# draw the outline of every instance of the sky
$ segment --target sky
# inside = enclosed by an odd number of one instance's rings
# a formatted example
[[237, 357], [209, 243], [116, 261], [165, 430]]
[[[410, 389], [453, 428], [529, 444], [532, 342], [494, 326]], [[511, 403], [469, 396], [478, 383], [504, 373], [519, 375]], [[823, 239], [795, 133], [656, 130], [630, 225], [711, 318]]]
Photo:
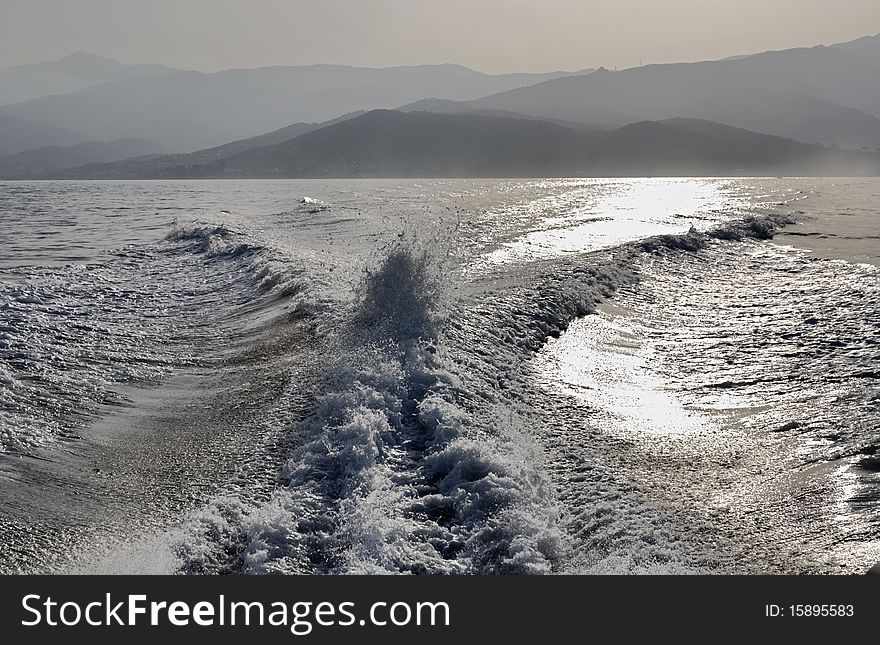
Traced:
[[152, 63], [208, 71], [239, 67], [331, 63], [375, 67], [453, 62], [490, 73], [632, 67], [640, 64], [703, 60], [776, 49], [836, 43], [880, 32], [880, 0], [594, 0], [0, 0], [0, 67], [56, 59], [80, 49], [128, 63]]

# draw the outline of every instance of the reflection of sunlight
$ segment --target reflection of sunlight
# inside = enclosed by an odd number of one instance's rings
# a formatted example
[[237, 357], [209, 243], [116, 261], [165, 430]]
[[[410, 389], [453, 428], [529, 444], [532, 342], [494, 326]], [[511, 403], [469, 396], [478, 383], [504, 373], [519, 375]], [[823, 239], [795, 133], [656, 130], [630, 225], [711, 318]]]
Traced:
[[655, 358], [652, 352], [642, 346], [625, 319], [600, 313], [575, 321], [559, 339], [550, 341], [541, 354], [539, 377], [544, 387], [556, 389], [580, 399], [607, 416], [619, 432], [644, 432], [667, 435], [704, 432], [712, 421], [706, 416], [686, 410], [673, 393], [665, 389], [663, 381], [648, 367]]
[[788, 481], [789, 495], [802, 497], [811, 492], [816, 495], [817, 510], [827, 517], [827, 526], [833, 527], [827, 537], [828, 542], [825, 547], [826, 557], [844, 562], [860, 561], [874, 563], [880, 558], [880, 543], [876, 539], [876, 516], [874, 509], [878, 482], [867, 481], [873, 476], [860, 470], [851, 459], [817, 462], [791, 475]]
[[[858, 504], [859, 498], [863, 498], [868, 490], [872, 491], [869, 504], [873, 505], [876, 501], [877, 482], [866, 483], [865, 479], [873, 477], [870, 473], [860, 472], [858, 467], [848, 463], [842, 463], [834, 471], [832, 476], [835, 494], [830, 511], [834, 523], [838, 526], [845, 527], [849, 535], [858, 534], [865, 536], [871, 536], [875, 533], [871, 522], [876, 521], [875, 513], [861, 512], [854, 512], [854, 505]], [[873, 550], [874, 558], [880, 556], [880, 545], [871, 539]]]
[[726, 190], [726, 182], [713, 179], [649, 178], [639, 179], [592, 180], [575, 189], [575, 194], [567, 193], [556, 197], [557, 203], [543, 204], [543, 216], [533, 223], [529, 231], [488, 255], [486, 260], [491, 263], [503, 263], [517, 260], [547, 258], [575, 252], [590, 251], [653, 235], [686, 231], [693, 225], [699, 229], [709, 227], [719, 222], [721, 210], [731, 210], [735, 205]]

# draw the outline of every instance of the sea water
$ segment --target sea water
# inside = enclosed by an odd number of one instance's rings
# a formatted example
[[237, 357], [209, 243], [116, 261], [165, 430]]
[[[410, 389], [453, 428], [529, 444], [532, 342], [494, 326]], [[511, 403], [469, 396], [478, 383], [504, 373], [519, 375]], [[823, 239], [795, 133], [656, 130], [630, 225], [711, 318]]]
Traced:
[[106, 569], [130, 571], [136, 558], [113, 557], [146, 540], [168, 570], [187, 572], [418, 573], [689, 572], [855, 572], [880, 559], [877, 503], [880, 389], [877, 179], [707, 179], [121, 182], [13, 182], [0, 184], [0, 527], [3, 571]]

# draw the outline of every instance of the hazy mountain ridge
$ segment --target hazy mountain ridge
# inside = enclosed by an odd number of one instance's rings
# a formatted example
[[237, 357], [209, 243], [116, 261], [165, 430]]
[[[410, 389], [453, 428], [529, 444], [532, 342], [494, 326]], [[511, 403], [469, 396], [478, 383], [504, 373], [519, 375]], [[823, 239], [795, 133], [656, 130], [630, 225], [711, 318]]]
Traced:
[[422, 100], [397, 108], [396, 111], [403, 112], [426, 112], [444, 114], [465, 114], [483, 116], [495, 116], [529, 120], [537, 120], [557, 124], [581, 132], [593, 132], [612, 129], [613, 126], [582, 122], [567, 121], [550, 118], [544, 118], [502, 109], [468, 109], [470, 104], [449, 100], [432, 98]]
[[[46, 96], [0, 108], [0, 156], [48, 146], [71, 146], [95, 140], [143, 139], [176, 151], [172, 156], [151, 154], [119, 161], [96, 154], [75, 171], [84, 176], [147, 177], [236, 172], [228, 160], [242, 154], [241, 173], [275, 173], [267, 164], [268, 149], [333, 125], [338, 114], [361, 114], [366, 110], [393, 108], [399, 113], [457, 114], [473, 118], [454, 121], [468, 133], [472, 123], [497, 124], [482, 117], [521, 121], [512, 137], [544, 132], [548, 140], [533, 143], [546, 156], [556, 135], [544, 127], [551, 124], [582, 136], [614, 131], [602, 148], [592, 136], [593, 153], [629, 173], [639, 164], [653, 172], [648, 160], [665, 146], [688, 163], [701, 156], [712, 169], [732, 166], [736, 148], [747, 166], [758, 163], [744, 150], [744, 140], [778, 155], [787, 145], [735, 134], [736, 145], [724, 155], [702, 149], [712, 135], [722, 146], [719, 130], [694, 130], [673, 119], [698, 119], [804, 143], [880, 151], [880, 35], [841, 44], [758, 53], [715, 61], [653, 65], [613, 72], [603, 68], [572, 73], [486, 75], [457, 65], [429, 65], [375, 69], [332, 65], [235, 69], [212, 73], [179, 71], [100, 82], [69, 94]], [[460, 157], [415, 158], [396, 143], [400, 134], [388, 131], [384, 150], [371, 143], [375, 166], [356, 171], [384, 173], [396, 163], [392, 156], [423, 164], [428, 171], [445, 173], [458, 163], [462, 174], [512, 172], [513, 163], [497, 160], [495, 169], [465, 142]], [[81, 53], [41, 66], [98, 79], [148, 66], [129, 66]], [[56, 163], [43, 152], [35, 153], [26, 173], [33, 177], [63, 171], [79, 152], [69, 151]], [[395, 117], [399, 126], [424, 143], [441, 121], [420, 120], [427, 132], [405, 130], [416, 121]], [[329, 162], [308, 169], [300, 159], [290, 172], [350, 172]], [[365, 133], [344, 128], [352, 146], [366, 143]], [[830, 153], [806, 146], [797, 150], [811, 159]], [[489, 137], [483, 143], [511, 150], [511, 143]], [[565, 159], [569, 148], [561, 143], [552, 163]], [[635, 132], [647, 137], [641, 149], [631, 138]], [[639, 151], [639, 160], [625, 157], [624, 150]], [[342, 141], [328, 139], [327, 143], [343, 151]], [[8, 127], [25, 118], [27, 127]], [[281, 155], [278, 169], [291, 161]], [[529, 150], [519, 150], [520, 157], [529, 158]], [[462, 133], [448, 132], [453, 141]], [[663, 123], [648, 127], [641, 122]]]
[[79, 131], [95, 139], [103, 140], [130, 137], [144, 138], [187, 152], [261, 134], [297, 122], [321, 122], [359, 110], [394, 107], [430, 96], [461, 100], [468, 100], [492, 93], [565, 75], [570, 73], [488, 75], [455, 65], [437, 65], [375, 69], [328, 65], [227, 70], [215, 73], [179, 72], [144, 78], [132, 78], [102, 83], [61, 96], [46, 96], [0, 108], [0, 114], [11, 114]]
[[[322, 123], [297, 123], [260, 136], [235, 141], [222, 145], [190, 153], [164, 154], [148, 154], [115, 160], [104, 160], [94, 159], [79, 165], [84, 166], [74, 171], [85, 177], [98, 177], [106, 179], [127, 178], [151, 178], [187, 174], [189, 168], [198, 167], [217, 162], [237, 154], [256, 148], [265, 147], [293, 139], [299, 136], [328, 125], [356, 117], [362, 113], [353, 113]], [[52, 169], [31, 176], [34, 178], [51, 175]]]
[[653, 65], [614, 72], [602, 69], [588, 75], [549, 80], [532, 86], [515, 89], [460, 104], [446, 106], [446, 111], [505, 110], [542, 118], [593, 123], [625, 124], [642, 120], [660, 120], [677, 117], [701, 118], [769, 134], [773, 134], [811, 143], [856, 147], [880, 147], [880, 35], [842, 44], [769, 52], [718, 61]]
[[126, 174], [126, 163], [78, 168], [58, 174], [66, 178], [242, 178], [471, 177], [753, 174], [879, 174], [880, 155], [834, 150], [700, 120], [674, 119], [662, 122], [640, 122], [609, 131], [585, 132], [538, 120], [473, 114], [444, 114], [379, 110], [310, 131], [286, 142], [255, 148], [203, 165], [166, 167], [148, 175]]
[[18, 65], [0, 70], [0, 105], [13, 104], [48, 95], [65, 94], [83, 89], [103, 82], [131, 78], [138, 78], [166, 74], [180, 71], [161, 65], [127, 65], [85, 52], [76, 52], [58, 60], [26, 65]]
[[154, 155], [164, 152], [165, 148], [152, 142], [140, 139], [125, 138], [108, 142], [87, 142], [69, 146], [51, 146], [28, 150], [12, 155], [0, 158], [0, 179], [27, 179], [40, 178], [58, 171], [97, 162], [111, 162], [141, 155]]
[[0, 158], [31, 149], [49, 146], [68, 146], [88, 142], [91, 138], [79, 132], [64, 128], [60, 128], [14, 116], [0, 114]]

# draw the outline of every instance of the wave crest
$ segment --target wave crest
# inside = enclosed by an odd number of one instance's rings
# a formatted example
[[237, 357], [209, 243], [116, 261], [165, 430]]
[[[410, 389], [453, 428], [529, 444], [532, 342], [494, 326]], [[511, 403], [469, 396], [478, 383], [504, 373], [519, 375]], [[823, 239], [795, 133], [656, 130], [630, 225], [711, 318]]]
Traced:
[[[375, 271], [368, 273], [360, 290], [362, 300], [342, 343], [341, 360], [327, 379], [326, 393], [317, 400], [313, 414], [293, 430], [303, 441], [290, 456], [284, 471], [285, 485], [265, 504], [249, 513], [240, 536], [240, 553], [229, 564], [244, 572], [408, 573], [548, 573], [560, 548], [551, 496], [528, 442], [520, 442], [508, 414], [500, 413], [489, 426], [473, 424], [463, 402], [474, 398], [445, 367], [437, 345], [442, 343], [442, 319], [437, 313], [439, 301], [428, 258], [397, 247], [389, 252]], [[225, 535], [223, 513], [214, 513], [214, 520], [202, 518], [194, 527], [196, 548], [186, 541], [178, 547], [192, 570], [216, 569], [217, 551], [204, 548], [206, 536]]]

